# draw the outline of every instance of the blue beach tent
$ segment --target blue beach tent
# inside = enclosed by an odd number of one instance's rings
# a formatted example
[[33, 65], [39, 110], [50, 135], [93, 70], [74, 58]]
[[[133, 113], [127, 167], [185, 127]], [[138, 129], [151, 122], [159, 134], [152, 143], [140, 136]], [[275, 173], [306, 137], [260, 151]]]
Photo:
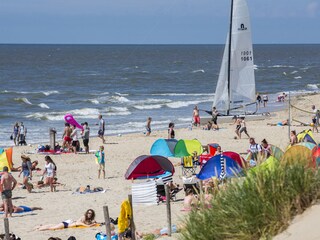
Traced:
[[174, 157], [174, 149], [178, 141], [175, 139], [157, 139], [153, 144], [150, 150], [150, 154], [153, 155], [158, 155], [166, 157]]
[[[205, 180], [210, 178], [213, 177], [219, 177], [221, 173], [221, 156], [219, 155], [218, 155], [213, 157], [208, 161], [205, 164], [201, 169], [201, 170], [198, 175], [197, 173], [197, 178], [201, 180]], [[242, 169], [238, 164], [238, 163], [231, 158], [226, 156], [223, 156], [225, 160], [225, 177], [232, 177], [240, 173]]]

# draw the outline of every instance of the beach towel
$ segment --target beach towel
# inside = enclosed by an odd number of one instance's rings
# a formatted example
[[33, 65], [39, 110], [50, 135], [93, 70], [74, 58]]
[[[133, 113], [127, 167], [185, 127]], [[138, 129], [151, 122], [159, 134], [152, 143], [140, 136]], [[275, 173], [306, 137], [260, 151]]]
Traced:
[[83, 194], [98, 193], [104, 193], [107, 191], [105, 190], [101, 187], [96, 187], [92, 189], [90, 189], [90, 186], [82, 187], [84, 186], [77, 188], [75, 192], [72, 193], [75, 194]]
[[132, 212], [130, 204], [128, 200], [124, 200], [121, 205], [120, 212], [118, 219], [118, 229], [119, 233], [121, 233], [125, 232], [128, 227], [129, 227], [130, 223], [130, 219], [132, 216]]

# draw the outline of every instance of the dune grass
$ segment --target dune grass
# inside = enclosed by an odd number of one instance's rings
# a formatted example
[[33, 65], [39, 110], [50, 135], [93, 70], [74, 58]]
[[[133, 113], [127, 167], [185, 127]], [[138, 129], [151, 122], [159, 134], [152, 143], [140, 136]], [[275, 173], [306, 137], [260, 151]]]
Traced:
[[248, 176], [240, 180], [229, 182], [224, 190], [218, 192], [213, 199], [211, 208], [200, 207], [200, 210], [194, 211], [189, 214], [184, 221], [185, 226], [181, 232], [181, 239], [187, 240], [206, 239], [210, 240], [219, 239], [241, 239], [245, 240], [254, 239], [269, 239], [286, 228], [293, 217], [308, 207], [319, 197], [320, 187], [320, 175], [318, 170], [306, 168], [304, 162], [297, 162], [293, 164], [285, 164], [277, 162], [273, 167], [262, 171], [251, 172]]

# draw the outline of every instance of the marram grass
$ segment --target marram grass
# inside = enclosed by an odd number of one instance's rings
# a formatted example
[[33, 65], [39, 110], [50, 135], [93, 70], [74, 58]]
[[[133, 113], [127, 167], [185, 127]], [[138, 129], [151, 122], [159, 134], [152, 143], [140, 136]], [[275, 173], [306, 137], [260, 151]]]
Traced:
[[320, 189], [320, 175], [318, 170], [307, 168], [302, 161], [298, 161], [290, 165], [277, 162], [271, 169], [264, 169], [260, 171], [251, 172], [247, 177], [227, 183], [227, 187], [223, 190], [219, 191], [213, 198], [211, 208], [200, 207], [200, 210], [194, 211], [189, 214], [184, 221], [184, 227], [181, 233], [181, 239], [188, 240], [193, 240], [238, 239], [242, 240], [261, 239], [269, 239], [286, 228], [291, 220], [296, 214], [300, 213], [309, 206], [319, 197]]

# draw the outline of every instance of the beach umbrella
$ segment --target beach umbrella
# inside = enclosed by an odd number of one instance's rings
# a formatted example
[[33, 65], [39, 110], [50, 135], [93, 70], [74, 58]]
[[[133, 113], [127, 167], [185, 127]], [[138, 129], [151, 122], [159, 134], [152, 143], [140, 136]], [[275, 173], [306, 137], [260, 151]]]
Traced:
[[178, 141], [179, 140], [173, 139], [159, 139], [155, 141], [151, 147], [150, 152], [151, 155], [158, 155], [166, 157], [173, 157], [174, 155], [174, 149]]
[[222, 158], [221, 159], [221, 155], [217, 155], [213, 157], [207, 162], [204, 165], [197, 176], [200, 180], [205, 180], [214, 177], [222, 178], [220, 177], [223, 175], [222, 179], [223, 178], [226, 177], [233, 177], [238, 175], [242, 170], [242, 169], [236, 161], [231, 158], [227, 156], [222, 156]]
[[142, 155], [138, 157], [129, 165], [129, 166], [125, 174], [125, 179], [131, 179], [144, 178], [153, 177], [165, 174], [165, 173], [169, 172], [173, 175], [175, 171], [174, 167], [170, 160], [162, 156], [156, 156], [158, 155], [153, 156], [147, 155]]
[[182, 139], [178, 141], [174, 149], [174, 156], [177, 157], [192, 156], [194, 152], [197, 152], [197, 155], [201, 155], [203, 152], [203, 148], [201, 144], [197, 139], [189, 140], [182, 140]]

